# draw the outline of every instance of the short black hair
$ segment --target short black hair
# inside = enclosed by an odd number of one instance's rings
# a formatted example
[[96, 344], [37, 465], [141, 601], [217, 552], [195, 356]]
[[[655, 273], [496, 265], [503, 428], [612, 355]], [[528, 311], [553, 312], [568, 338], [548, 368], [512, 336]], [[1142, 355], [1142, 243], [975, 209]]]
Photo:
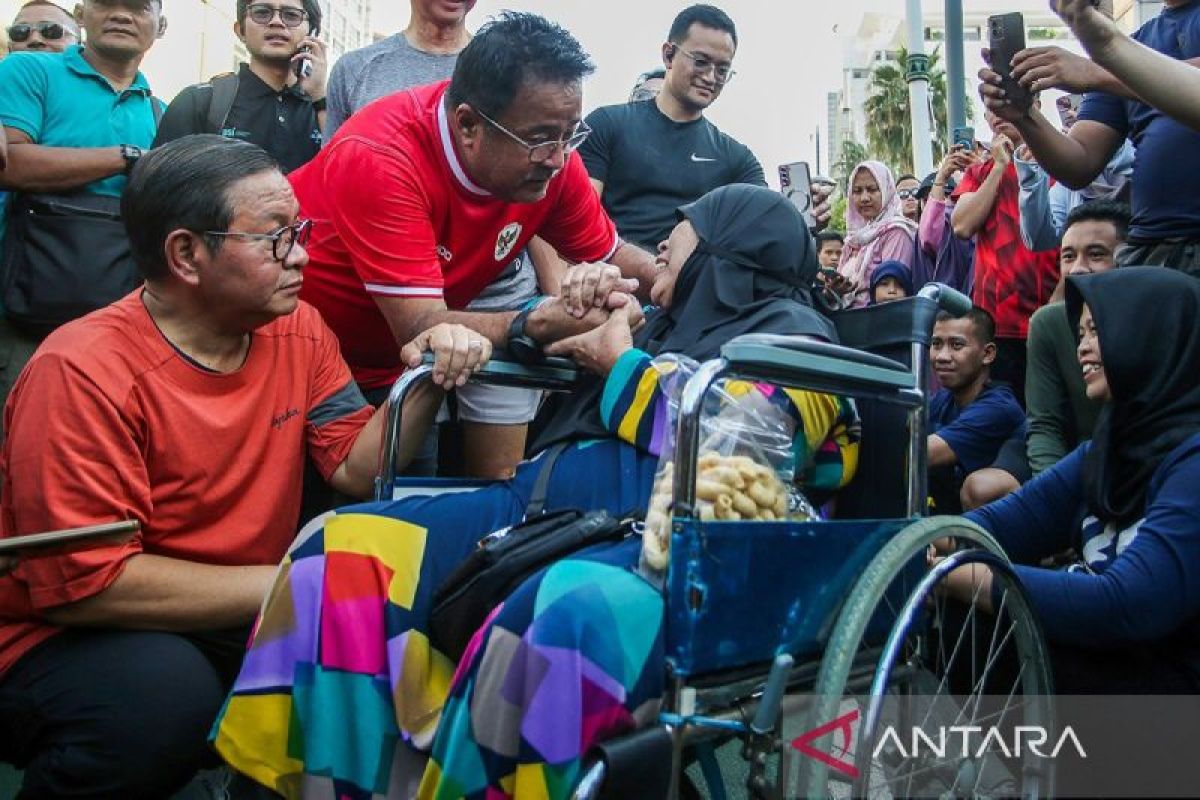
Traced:
[[995, 342], [995, 322], [993, 316], [986, 310], [978, 306], [973, 306], [968, 312], [960, 317], [955, 316], [947, 311], [939, 311], [936, 318], [936, 322], [940, 322], [958, 319], [968, 319], [976, 336], [983, 345]]
[[[167, 237], [173, 230], [185, 229], [197, 232], [227, 230], [236, 211], [230, 205], [229, 190], [244, 178], [280, 168], [264, 150], [248, 142], [211, 134], [198, 134], [186, 136], [154, 149], [138, 160], [121, 198], [121, 212], [134, 260], [145, 279], [163, 279], [168, 273], [163, 247]], [[214, 251], [220, 248], [224, 238], [210, 236], [205, 239]]]
[[668, 34], [668, 41], [678, 45], [685, 40], [692, 25], [698, 23], [706, 27], [730, 33], [735, 49], [738, 45], [738, 38], [735, 24], [725, 12], [714, 6], [706, 4], [696, 4], [686, 8], [675, 17]]
[[458, 57], [446, 97], [452, 107], [464, 103], [494, 118], [504, 115], [523, 83], [535, 81], [565, 84], [579, 82], [594, 71], [594, 65], [578, 41], [562, 27], [536, 14], [506, 11], [485, 23]]
[[635, 84], [640, 84], [653, 79], [665, 79], [666, 75], [666, 70], [662, 67], [656, 67], [640, 74], [636, 79]]
[[826, 242], [837, 242], [844, 245], [845, 239], [843, 234], [835, 230], [829, 229], [818, 232], [815, 236], [815, 241], [818, 252]]
[[1122, 242], [1127, 241], [1131, 217], [1131, 210], [1129, 205], [1123, 202], [1099, 199], [1086, 202], [1074, 207], [1067, 215], [1063, 229], [1064, 233], [1073, 225], [1082, 222], [1089, 221], [1110, 222], [1116, 230], [1118, 240]]
[[[301, 0], [301, 4], [307, 15], [310, 35], [315, 36], [319, 34], [322, 20], [322, 13], [319, 0]], [[236, 0], [236, 18], [239, 24], [244, 24], [248, 10], [249, 5], [261, 0]]]
[[895, 184], [899, 184], [901, 181], [908, 180], [912, 180], [920, 183], [920, 179], [914, 175], [910, 173], [905, 173], [898, 176], [895, 180]]

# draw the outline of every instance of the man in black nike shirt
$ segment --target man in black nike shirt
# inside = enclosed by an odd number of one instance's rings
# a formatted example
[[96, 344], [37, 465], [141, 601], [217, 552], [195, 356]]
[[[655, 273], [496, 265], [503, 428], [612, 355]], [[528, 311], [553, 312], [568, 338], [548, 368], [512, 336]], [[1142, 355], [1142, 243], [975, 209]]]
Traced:
[[762, 167], [748, 148], [725, 134], [702, 115], [733, 77], [732, 63], [738, 43], [735, 24], [724, 12], [710, 5], [691, 5], [676, 17], [661, 51], [667, 75], [661, 91], [655, 99], [599, 108], [586, 117], [592, 133], [579, 150], [604, 207], [615, 222], [621, 238], [653, 251], [676, 223], [675, 209], [718, 187], [734, 183], [766, 185]]

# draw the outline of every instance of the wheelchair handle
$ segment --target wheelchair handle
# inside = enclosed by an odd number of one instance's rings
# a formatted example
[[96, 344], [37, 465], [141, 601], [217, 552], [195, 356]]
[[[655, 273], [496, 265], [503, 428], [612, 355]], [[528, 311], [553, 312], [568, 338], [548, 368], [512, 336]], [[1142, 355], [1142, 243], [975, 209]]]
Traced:
[[945, 284], [934, 282], [925, 285], [918, 291], [918, 296], [935, 301], [940, 309], [946, 311], [956, 317], [960, 317], [968, 313], [974, 305], [968, 296]]

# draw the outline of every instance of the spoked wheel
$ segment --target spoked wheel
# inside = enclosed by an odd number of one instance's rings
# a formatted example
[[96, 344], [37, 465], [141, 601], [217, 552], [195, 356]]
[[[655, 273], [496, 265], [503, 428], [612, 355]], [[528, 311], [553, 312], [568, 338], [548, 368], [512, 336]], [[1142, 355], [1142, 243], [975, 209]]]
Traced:
[[[825, 735], [808, 743], [812, 749], [830, 755], [832, 761], [803, 757], [800, 772], [804, 797], [1048, 797], [1053, 795], [1053, 760], [1040, 758], [1034, 750], [1013, 747], [1023, 732], [1041, 730], [1054, 737], [1052, 686], [1048, 654], [1038, 621], [1003, 552], [987, 532], [964, 519], [944, 517], [921, 520], [904, 529], [879, 552], [855, 584], [833, 628], [818, 675], [807, 730], [839, 720]], [[983, 564], [992, 571], [992, 613], [947, 598], [941, 587], [949, 571], [970, 564]], [[951, 537], [960, 549], [932, 570], [926, 566], [926, 553], [931, 542]]]

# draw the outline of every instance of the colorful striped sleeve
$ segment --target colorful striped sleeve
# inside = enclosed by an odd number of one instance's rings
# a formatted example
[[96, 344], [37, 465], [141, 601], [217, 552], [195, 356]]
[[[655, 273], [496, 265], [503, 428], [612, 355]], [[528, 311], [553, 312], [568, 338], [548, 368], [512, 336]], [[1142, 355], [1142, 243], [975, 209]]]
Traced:
[[660, 455], [665, 436], [669, 432], [668, 402], [658, 383], [663, 369], [673, 369], [672, 363], [654, 365], [651, 355], [633, 347], [624, 353], [615, 364], [606, 381], [601, 402], [601, 417], [605, 426], [622, 440], [656, 455]]
[[[853, 401], [833, 395], [730, 380], [725, 386], [726, 392], [734, 398], [756, 390], [796, 423], [793, 446], [798, 484], [809, 489], [833, 491], [843, 486], [852, 478], [857, 467], [860, 425]], [[667, 398], [660, 386], [660, 378], [679, 367], [677, 362], [660, 359], [656, 361], [644, 351], [632, 348], [618, 359], [606, 382], [601, 402], [601, 415], [604, 425], [621, 439], [655, 455], [661, 454], [664, 442], [671, 431]]]

